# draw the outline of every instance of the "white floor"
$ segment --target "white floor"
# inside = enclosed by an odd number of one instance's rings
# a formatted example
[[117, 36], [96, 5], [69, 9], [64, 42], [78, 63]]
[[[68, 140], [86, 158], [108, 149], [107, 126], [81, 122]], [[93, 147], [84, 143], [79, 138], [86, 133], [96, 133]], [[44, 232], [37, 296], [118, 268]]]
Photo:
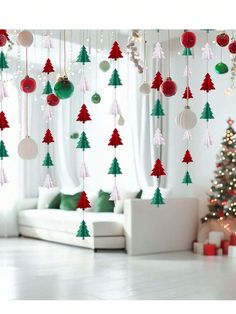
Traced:
[[0, 239], [0, 299], [49, 300], [72, 299], [83, 300], [94, 299], [98, 300], [139, 299], [157, 300], [162, 299], [179, 299], [184, 300], [195, 299], [236, 299], [236, 259], [231, 259], [227, 257], [205, 257], [186, 252], [170, 253], [137, 257], [129, 257], [121, 251], [117, 252], [100, 251], [96, 253], [90, 250], [24, 238], [17, 239]]

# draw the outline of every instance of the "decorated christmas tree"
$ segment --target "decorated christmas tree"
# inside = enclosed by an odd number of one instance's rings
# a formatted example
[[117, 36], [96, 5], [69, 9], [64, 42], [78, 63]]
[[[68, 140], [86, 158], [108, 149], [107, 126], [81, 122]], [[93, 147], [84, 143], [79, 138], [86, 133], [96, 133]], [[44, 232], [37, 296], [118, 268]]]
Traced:
[[42, 72], [45, 73], [50, 74], [48, 73], [54, 72], [54, 68], [53, 67], [50, 59], [48, 58]]
[[118, 130], [115, 128], [113, 132], [108, 145], [110, 145], [116, 147], [119, 145], [123, 145], [122, 141], [119, 134]]
[[117, 69], [114, 69], [114, 70], [111, 77], [108, 85], [110, 86], [114, 86], [116, 88], [118, 86], [122, 85]]
[[113, 44], [113, 45], [108, 58], [110, 58], [116, 60], [120, 58], [123, 58], [119, 45], [117, 41], [116, 40]]
[[79, 122], [85, 123], [87, 121], [91, 120], [91, 118], [87, 109], [86, 105], [84, 103], [81, 107], [80, 111], [77, 117], [77, 120], [75, 121], [81, 121]]
[[234, 121], [229, 118], [227, 121], [228, 125], [221, 144], [221, 151], [217, 156], [216, 169], [214, 172], [214, 179], [211, 181], [212, 183], [210, 191], [208, 194], [208, 204], [209, 212], [206, 216], [202, 218], [202, 222], [206, 222], [210, 219], [215, 219], [215, 220], [227, 218], [229, 216], [236, 218], [236, 155], [236, 135], [235, 131], [232, 126]]
[[47, 129], [47, 130], [43, 139], [42, 143], [50, 144], [50, 143], [54, 142], [54, 139], [50, 130], [51, 129]]
[[5, 157], [9, 157], [8, 153], [5, 146], [4, 142], [1, 140], [0, 143], [0, 159], [3, 159]]
[[53, 92], [52, 89], [50, 82], [51, 81], [47, 81], [47, 82], [44, 88], [43, 93], [44, 95], [48, 95], [52, 93]]
[[122, 174], [117, 158], [115, 157], [112, 162], [111, 166], [110, 166], [108, 174], [113, 174], [115, 176], [119, 174]]
[[42, 165], [47, 167], [48, 168], [51, 166], [53, 166], [53, 163], [49, 152], [48, 151], [45, 157]]
[[151, 116], [158, 116], [156, 117], [164, 116], [165, 114], [163, 110], [163, 108], [159, 99], [157, 99], [153, 107], [151, 114]]
[[5, 115], [3, 111], [1, 111], [0, 114], [0, 129], [2, 130], [6, 128], [9, 128], [9, 125]]
[[80, 238], [85, 239], [85, 237], [90, 237], [90, 235], [86, 224], [84, 220], [83, 219], [80, 225], [79, 229], [76, 235], [76, 237], [82, 237]]
[[207, 102], [204, 107], [202, 112], [201, 115], [200, 119], [204, 119], [208, 121], [210, 119], [214, 119], [214, 117], [209, 103]]
[[9, 68], [7, 61], [3, 52], [1, 50], [0, 57], [0, 69], [2, 70], [8, 68]]
[[152, 89], [157, 89], [159, 91], [161, 85], [163, 81], [162, 77], [160, 72], [158, 71], [156, 74], [151, 86]]
[[85, 132], [83, 131], [81, 134], [81, 135], [77, 144], [77, 147], [75, 148], [82, 148], [84, 151], [86, 148], [90, 148], [90, 144], [89, 143]]
[[77, 58], [76, 62], [82, 62], [80, 63], [84, 64], [88, 62], [90, 62], [90, 60], [85, 46], [83, 45], [81, 48], [79, 55]]

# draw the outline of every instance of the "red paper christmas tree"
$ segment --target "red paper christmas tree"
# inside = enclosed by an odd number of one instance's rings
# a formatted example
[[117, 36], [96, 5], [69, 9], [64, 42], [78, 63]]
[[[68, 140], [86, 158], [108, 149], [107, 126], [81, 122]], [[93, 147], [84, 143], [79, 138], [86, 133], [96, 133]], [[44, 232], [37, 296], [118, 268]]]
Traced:
[[191, 162], [193, 162], [193, 160], [189, 150], [187, 149], [184, 156], [182, 160], [183, 163], [187, 163], [187, 164]]
[[86, 123], [84, 122], [91, 120], [90, 115], [85, 104], [84, 103], [81, 107], [80, 111], [77, 117], [77, 120], [75, 121], [81, 121], [82, 123]]
[[84, 210], [86, 208], [91, 208], [91, 206], [86, 193], [87, 192], [83, 191], [82, 192], [77, 205], [77, 208], [80, 208]]
[[4, 29], [0, 29], [0, 34], [5, 36], [9, 42], [10, 39], [9, 36], [7, 32], [8, 31]]
[[208, 72], [205, 76], [204, 80], [201, 86], [200, 90], [206, 91], [207, 93], [211, 90], [215, 90], [215, 88], [210, 75]]
[[159, 91], [161, 85], [163, 81], [162, 77], [160, 72], [158, 71], [155, 76], [154, 80], [153, 80], [151, 88], [153, 89], [157, 89]]
[[50, 130], [51, 129], [47, 129], [47, 130], [43, 139], [42, 143], [50, 144], [50, 143], [54, 142], [54, 139]]
[[117, 129], [115, 128], [113, 132], [108, 145], [110, 145], [116, 147], [119, 145], [123, 145], [123, 144]]
[[116, 60], [120, 58], [123, 58], [123, 56], [118, 43], [116, 40], [113, 44], [113, 45], [108, 58], [110, 58]]
[[50, 74], [48, 73], [54, 72], [54, 68], [53, 67], [50, 59], [48, 58], [42, 72], [45, 73]]
[[5, 115], [3, 111], [1, 112], [0, 113], [0, 129], [2, 130], [6, 128], [9, 128], [9, 125]]
[[182, 97], [184, 99], [188, 99], [193, 98], [192, 92], [191, 91], [189, 87], [187, 86], [184, 93]]
[[157, 159], [153, 169], [152, 168], [151, 176], [157, 176], [158, 178], [163, 175], [166, 175], [165, 171], [160, 160], [161, 159]]

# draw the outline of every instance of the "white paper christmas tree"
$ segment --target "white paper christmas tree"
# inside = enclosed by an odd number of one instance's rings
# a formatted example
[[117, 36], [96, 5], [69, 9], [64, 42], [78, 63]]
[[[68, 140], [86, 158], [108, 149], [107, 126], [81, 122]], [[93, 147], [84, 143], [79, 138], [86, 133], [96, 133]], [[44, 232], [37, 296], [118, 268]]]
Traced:
[[85, 75], [82, 75], [79, 83], [79, 88], [81, 92], [84, 92], [89, 91], [89, 86], [86, 78]]
[[8, 95], [5, 83], [2, 81], [0, 81], [0, 101], [4, 101], [2, 100], [6, 97], [8, 97]]
[[53, 48], [52, 41], [50, 35], [45, 35], [43, 39], [43, 47], [47, 49], [49, 49]]
[[209, 44], [210, 43], [206, 43], [204, 47], [202, 49], [202, 59], [207, 60], [209, 60], [213, 58], [213, 53], [211, 48]]
[[116, 201], [120, 199], [119, 193], [116, 185], [115, 184], [112, 192], [110, 195], [110, 196], [109, 200]]
[[116, 99], [115, 99], [112, 104], [110, 110], [110, 112], [109, 113], [113, 115], [121, 115], [120, 109], [118, 103]]
[[208, 148], [213, 145], [213, 141], [211, 136], [209, 130], [207, 130], [203, 140], [204, 145], [208, 147]]
[[90, 176], [86, 165], [85, 162], [82, 162], [80, 169], [80, 177], [85, 178], [85, 177], [89, 177]]
[[1, 166], [0, 171], [0, 185], [2, 186], [7, 183], [8, 183], [8, 181], [4, 170]]
[[153, 54], [153, 58], [155, 58], [159, 60], [161, 59], [165, 59], [164, 51], [163, 50], [160, 43], [158, 42], [157, 42], [154, 49]]
[[165, 141], [161, 132], [159, 128], [158, 127], [154, 135], [153, 141], [153, 145], [159, 146], [161, 145], [165, 145]]
[[183, 140], [190, 141], [192, 140], [192, 136], [189, 130], [186, 130], [184, 133]]
[[44, 187], [49, 189], [54, 187], [54, 184], [50, 174], [48, 172], [45, 177], [44, 183], [43, 186]]
[[187, 77], [187, 75], [189, 79], [190, 78], [192, 74], [192, 72], [190, 68], [188, 67], [190, 66], [186, 66], [185, 69], [184, 73], [184, 77]]

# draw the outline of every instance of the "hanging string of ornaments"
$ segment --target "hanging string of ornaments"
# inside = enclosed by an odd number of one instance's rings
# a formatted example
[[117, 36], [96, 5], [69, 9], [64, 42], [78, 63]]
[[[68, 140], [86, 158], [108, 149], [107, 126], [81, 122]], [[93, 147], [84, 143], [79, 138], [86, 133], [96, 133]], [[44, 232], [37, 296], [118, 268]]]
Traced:
[[[54, 186], [51, 173], [50, 172], [50, 168], [54, 165], [51, 157], [50, 150], [50, 145], [55, 142], [50, 128], [52, 118], [51, 114], [50, 117], [46, 117], [46, 131], [42, 141], [42, 143], [46, 144], [46, 153], [42, 166], [46, 167], [46, 174], [43, 186], [47, 188], [53, 188]], [[47, 81], [43, 91], [43, 95], [46, 95], [46, 106], [48, 106], [49, 107], [47, 111], [50, 111], [50, 107], [55, 106], [59, 104], [59, 99], [56, 95], [52, 93], [52, 89], [50, 81], [50, 73], [54, 73], [54, 69], [50, 58], [50, 53], [51, 45], [50, 43], [47, 47], [47, 59], [42, 71], [42, 73], [46, 74], [47, 76]]]
[[3, 110], [3, 102], [4, 98], [8, 96], [5, 84], [4, 82], [3, 71], [9, 68], [6, 56], [3, 51], [3, 48], [7, 43], [10, 40], [8, 34], [6, 30], [0, 30], [0, 45], [1, 49], [0, 58], [0, 72], [1, 70], [0, 79], [0, 131], [0, 185], [2, 186], [8, 182], [6, 174], [3, 165], [3, 159], [7, 157], [9, 157], [5, 144], [3, 140], [3, 131], [8, 128], [9, 128], [9, 124], [7, 120], [6, 116]]
[[223, 62], [222, 61], [223, 47], [226, 47], [229, 43], [229, 37], [224, 31], [216, 36], [216, 42], [220, 48], [220, 62], [215, 65], [215, 72], [218, 74], [224, 74], [228, 72], [229, 70], [227, 64], [226, 64]]
[[98, 58], [98, 39], [97, 32], [96, 30], [95, 47], [95, 93], [92, 95], [91, 100], [94, 104], [97, 104], [101, 102], [101, 97], [99, 93], [97, 92], [98, 78], [98, 70], [97, 72], [98, 64], [97, 60]]
[[[160, 119], [165, 115], [160, 99], [160, 87], [163, 81], [162, 76], [160, 70], [160, 61], [165, 58], [164, 52], [159, 41], [159, 29], [157, 32], [158, 38], [158, 40], [154, 48], [153, 55], [152, 54], [153, 59], [157, 59], [156, 60], [157, 71], [152, 83], [151, 88], [155, 90], [156, 90], [157, 95], [157, 99], [155, 103], [154, 104], [151, 114], [151, 116], [155, 117], [159, 120]], [[160, 174], [164, 175], [165, 173], [161, 163], [160, 154], [161, 156], [161, 151], [159, 150], [159, 158], [158, 158], [154, 167], [157, 171], [157, 167], [158, 167], [162, 168], [160, 172], [156, 171], [157, 174], [158, 172], [157, 181], [157, 187], [151, 200], [151, 204], [156, 205], [159, 207], [159, 205], [164, 204], [164, 200], [161, 193], [160, 188]], [[158, 128], [157, 128], [154, 135], [153, 141], [153, 145], [157, 147], [158, 149], [161, 145], [165, 145], [165, 141], [162, 134], [160, 129]], [[155, 173], [154, 168], [152, 172], [153, 174], [151, 175], [155, 175]]]
[[147, 82], [147, 43], [146, 36], [146, 32], [144, 29], [144, 35], [143, 52], [144, 59], [143, 74], [143, 80], [144, 80], [139, 89], [141, 93], [148, 95], [151, 91], [151, 87], [150, 86]]
[[202, 50], [202, 59], [207, 61], [206, 62], [206, 67], [207, 71], [200, 89], [201, 90], [206, 92], [206, 103], [201, 114], [200, 119], [202, 119], [206, 120], [207, 130], [204, 139], [204, 145], [208, 147], [209, 147], [213, 144], [211, 135], [210, 134], [208, 127], [209, 129], [209, 120], [214, 119], [214, 116], [210, 105], [208, 99], [209, 93], [211, 90], [215, 90], [215, 87], [212, 81], [212, 79], [209, 73], [209, 62], [213, 57], [213, 53], [209, 43], [209, 30], [206, 30], [206, 43]]
[[[193, 160], [189, 148], [189, 144], [192, 137], [189, 130], [195, 127], [197, 122], [197, 118], [194, 112], [190, 111], [189, 99], [194, 99], [189, 85], [191, 71], [189, 65], [189, 57], [192, 56], [192, 51], [191, 49], [195, 46], [196, 42], [196, 35], [192, 32], [188, 31], [184, 31], [181, 37], [181, 43], [184, 48], [182, 55], [186, 58], [186, 67], [184, 73], [186, 80], [186, 87], [182, 99], [185, 99], [186, 103], [183, 112], [177, 117], [177, 121], [178, 125], [185, 129], [184, 139], [186, 142], [186, 150], [182, 162], [186, 164], [186, 171], [182, 181], [182, 183], [186, 184], [187, 186], [192, 183], [192, 180], [188, 169], [189, 163], [193, 162]], [[185, 116], [187, 115], [187, 118]], [[187, 114], [186, 113], [187, 109]]]
[[34, 78], [29, 76], [28, 48], [33, 44], [33, 36], [31, 32], [27, 30], [23, 30], [18, 34], [17, 38], [17, 42], [20, 46], [25, 48], [25, 77], [21, 80], [20, 84], [20, 88], [24, 95], [25, 104], [24, 107], [24, 113], [25, 117], [24, 122], [25, 126], [24, 135], [25, 135], [18, 145], [18, 153], [21, 158], [25, 160], [30, 160], [36, 158], [38, 153], [38, 146], [36, 142], [30, 137], [29, 132], [29, 116], [28, 118], [29, 110], [29, 94], [33, 93], [36, 89], [36, 82]]
[[85, 64], [91, 62], [84, 43], [84, 31], [83, 33], [83, 44], [80, 51], [79, 55], [77, 58], [76, 62], [81, 63], [82, 67], [82, 76], [81, 80], [84, 82], [82, 90], [82, 97], [83, 103], [81, 107], [76, 121], [82, 122], [82, 132], [80, 136], [79, 140], [77, 144], [77, 148], [82, 149], [82, 162], [80, 170], [80, 176], [82, 179], [82, 191], [80, 197], [78, 201], [77, 208], [81, 209], [83, 214], [83, 218], [76, 235], [77, 237], [81, 237], [83, 240], [87, 237], [91, 237], [89, 231], [85, 221], [84, 213], [86, 208], [91, 208], [90, 202], [89, 202], [87, 194], [85, 191], [85, 179], [90, 176], [85, 161], [85, 150], [91, 147], [90, 146], [87, 136], [85, 132], [85, 123], [88, 121], [92, 121], [86, 105], [85, 104], [85, 94], [88, 89], [85, 77]]
[[119, 42], [115, 41], [112, 47], [109, 55], [108, 58], [113, 60], [113, 72], [108, 85], [114, 87], [114, 96], [112, 106], [110, 112], [114, 117], [114, 129], [110, 139], [108, 145], [114, 147], [114, 157], [112, 161], [111, 165], [109, 169], [108, 174], [112, 174], [114, 177], [114, 186], [112, 192], [111, 192], [109, 200], [114, 201], [116, 201], [120, 199], [120, 198], [117, 186], [116, 177], [122, 173], [117, 157], [117, 153], [116, 151], [118, 146], [123, 144], [118, 131], [117, 126], [117, 115], [121, 113], [120, 112], [119, 106], [117, 100], [116, 89], [117, 87], [122, 85], [122, 84], [117, 68], [118, 59], [123, 58], [123, 56], [118, 43]]

